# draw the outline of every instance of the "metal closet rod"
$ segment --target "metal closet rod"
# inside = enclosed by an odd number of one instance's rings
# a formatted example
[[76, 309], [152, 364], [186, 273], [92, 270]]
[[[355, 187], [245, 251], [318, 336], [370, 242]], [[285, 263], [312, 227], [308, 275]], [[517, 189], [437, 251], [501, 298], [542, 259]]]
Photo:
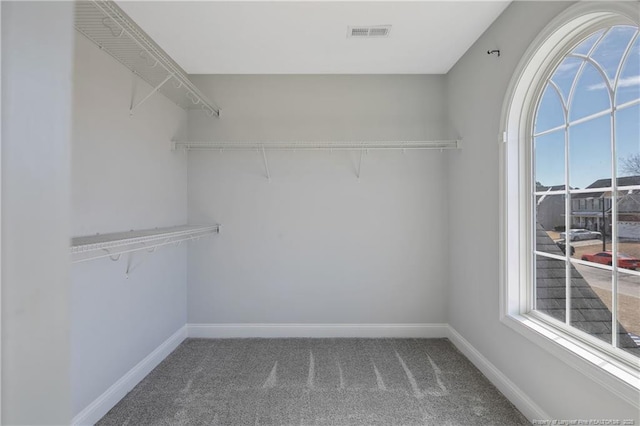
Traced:
[[398, 141], [293, 141], [282, 142], [266, 141], [265, 142], [253, 141], [232, 142], [228, 141], [173, 141], [173, 149], [196, 150], [317, 150], [403, 150], [410, 149], [414, 150], [445, 149], [459, 149], [461, 140], [457, 139], [450, 139], [448, 140]]

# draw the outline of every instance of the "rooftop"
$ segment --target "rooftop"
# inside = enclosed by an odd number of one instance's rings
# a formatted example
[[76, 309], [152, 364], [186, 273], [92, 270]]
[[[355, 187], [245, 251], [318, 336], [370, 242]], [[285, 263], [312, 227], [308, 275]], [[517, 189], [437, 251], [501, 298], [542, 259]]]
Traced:
[[[612, 313], [579, 272], [571, 265], [571, 325], [606, 342], [611, 343], [612, 329]], [[560, 321], [565, 321], [566, 317], [566, 270], [564, 261], [537, 256], [536, 265], [536, 296], [537, 310], [545, 313]], [[538, 224], [536, 231], [536, 246], [538, 250], [561, 256], [565, 255], [549, 236], [542, 226]], [[619, 342], [619, 347], [635, 355], [640, 357], [640, 348], [622, 325], [618, 322]]]

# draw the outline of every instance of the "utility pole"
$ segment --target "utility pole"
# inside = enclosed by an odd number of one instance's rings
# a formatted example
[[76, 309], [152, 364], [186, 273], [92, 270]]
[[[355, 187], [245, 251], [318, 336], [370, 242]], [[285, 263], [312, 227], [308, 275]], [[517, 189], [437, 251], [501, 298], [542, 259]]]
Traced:
[[606, 214], [605, 210], [606, 200], [605, 194], [603, 192], [602, 201], [602, 251], [606, 251]]

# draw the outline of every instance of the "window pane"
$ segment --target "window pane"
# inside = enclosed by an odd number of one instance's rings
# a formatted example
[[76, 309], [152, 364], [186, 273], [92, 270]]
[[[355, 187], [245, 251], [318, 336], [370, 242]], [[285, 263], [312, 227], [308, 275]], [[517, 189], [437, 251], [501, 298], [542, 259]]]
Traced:
[[553, 82], [559, 87], [565, 102], [568, 100], [570, 91], [580, 66], [583, 62], [583, 60], [578, 58], [565, 58], [557, 68], [552, 77]]
[[589, 266], [574, 264], [572, 268], [571, 305], [571, 319], [570, 324], [578, 329], [611, 344], [612, 322], [612, 316], [610, 306], [605, 302], [610, 299], [612, 284], [612, 271], [598, 268], [594, 266]]
[[[570, 219], [571, 229], [568, 234], [573, 248], [571, 257], [582, 260], [602, 264], [606, 264], [607, 260], [600, 256], [595, 255], [599, 253], [610, 249], [610, 232], [608, 228], [608, 221], [604, 220], [602, 211], [604, 205], [605, 211], [608, 204], [602, 198], [603, 192], [592, 193], [572, 194]], [[606, 244], [603, 246], [602, 239], [604, 234]]]
[[570, 105], [569, 118], [572, 121], [603, 111], [610, 108], [611, 104], [607, 86], [602, 76], [591, 63], [586, 63], [576, 86], [574, 95]]
[[[605, 218], [603, 222], [602, 208], [610, 207], [610, 203], [606, 203], [605, 197], [606, 191], [599, 192], [578, 194], [572, 194], [571, 225], [573, 229], [568, 233], [574, 253], [571, 257], [592, 263], [593, 266], [577, 264], [572, 264], [571, 301], [571, 319], [570, 324], [580, 330], [607, 342], [611, 342], [611, 312], [601, 298], [603, 292], [611, 292], [612, 284], [612, 272], [597, 266], [609, 266], [612, 260], [610, 252], [611, 248], [610, 233], [605, 210]], [[605, 238], [605, 245], [602, 239], [603, 233]]]
[[633, 269], [640, 267], [634, 259], [640, 259], [640, 191], [636, 190], [619, 190], [616, 202], [617, 206], [618, 250], [620, 255], [625, 255], [629, 258], [624, 258], [619, 260], [619, 267]]
[[536, 117], [534, 133], [542, 132], [565, 124], [564, 112], [559, 94], [551, 85], [547, 85], [539, 106]]
[[535, 182], [546, 187], [554, 187], [565, 184], [565, 131], [559, 131], [534, 138]]
[[618, 307], [617, 311], [619, 327], [618, 346], [628, 352], [640, 358], [640, 277], [636, 275], [631, 275], [626, 273], [621, 270], [618, 274]]
[[636, 31], [634, 27], [628, 26], [616, 26], [611, 29], [598, 44], [590, 56], [600, 64], [611, 82], [613, 82], [624, 53], [627, 49], [628, 45]]
[[[619, 190], [617, 198], [618, 258], [618, 303], [617, 310], [619, 329], [618, 346], [640, 356], [640, 348], [636, 346], [634, 336], [640, 336], [640, 277], [633, 275], [628, 271], [640, 270], [640, 203], [640, 191], [624, 190]], [[619, 180], [628, 180], [631, 178], [624, 178]]]
[[617, 86], [616, 103], [618, 105], [640, 98], [640, 38], [637, 38], [633, 45], [632, 49], [626, 60]]
[[597, 181], [603, 179], [611, 179], [612, 172], [611, 165], [611, 149], [610, 116], [607, 115], [570, 127], [569, 132], [569, 151], [570, 187], [575, 188], [588, 188]]
[[[536, 310], [546, 314], [562, 322], [566, 321], [565, 309], [566, 297], [566, 278], [565, 262], [540, 256], [536, 256], [536, 287], [535, 291], [536, 299]], [[537, 245], [541, 246], [545, 244], [545, 236], [537, 232], [537, 239], [540, 238]]]
[[536, 233], [535, 248], [536, 250], [560, 256], [564, 256], [565, 244], [565, 240], [561, 234], [564, 230], [565, 224], [565, 195], [556, 195], [540, 195], [536, 197]]
[[640, 176], [640, 105], [636, 105], [616, 112], [616, 154], [618, 158], [618, 176]]
[[601, 30], [596, 33], [592, 35], [578, 45], [571, 53], [587, 55], [595, 43], [600, 37], [603, 34], [605, 30]]

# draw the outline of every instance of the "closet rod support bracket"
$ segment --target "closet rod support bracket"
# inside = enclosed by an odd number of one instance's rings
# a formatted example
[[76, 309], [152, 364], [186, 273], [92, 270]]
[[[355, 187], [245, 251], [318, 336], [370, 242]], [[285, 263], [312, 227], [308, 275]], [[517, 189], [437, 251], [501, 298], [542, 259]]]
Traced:
[[360, 181], [362, 167], [362, 163], [364, 155], [366, 150], [363, 147], [360, 151], [360, 154], [358, 166], [356, 176], [359, 183]]
[[271, 182], [271, 178], [269, 168], [265, 150], [264, 145], [261, 145], [261, 147], [262, 155], [266, 173], [267, 178], [269, 182]]

